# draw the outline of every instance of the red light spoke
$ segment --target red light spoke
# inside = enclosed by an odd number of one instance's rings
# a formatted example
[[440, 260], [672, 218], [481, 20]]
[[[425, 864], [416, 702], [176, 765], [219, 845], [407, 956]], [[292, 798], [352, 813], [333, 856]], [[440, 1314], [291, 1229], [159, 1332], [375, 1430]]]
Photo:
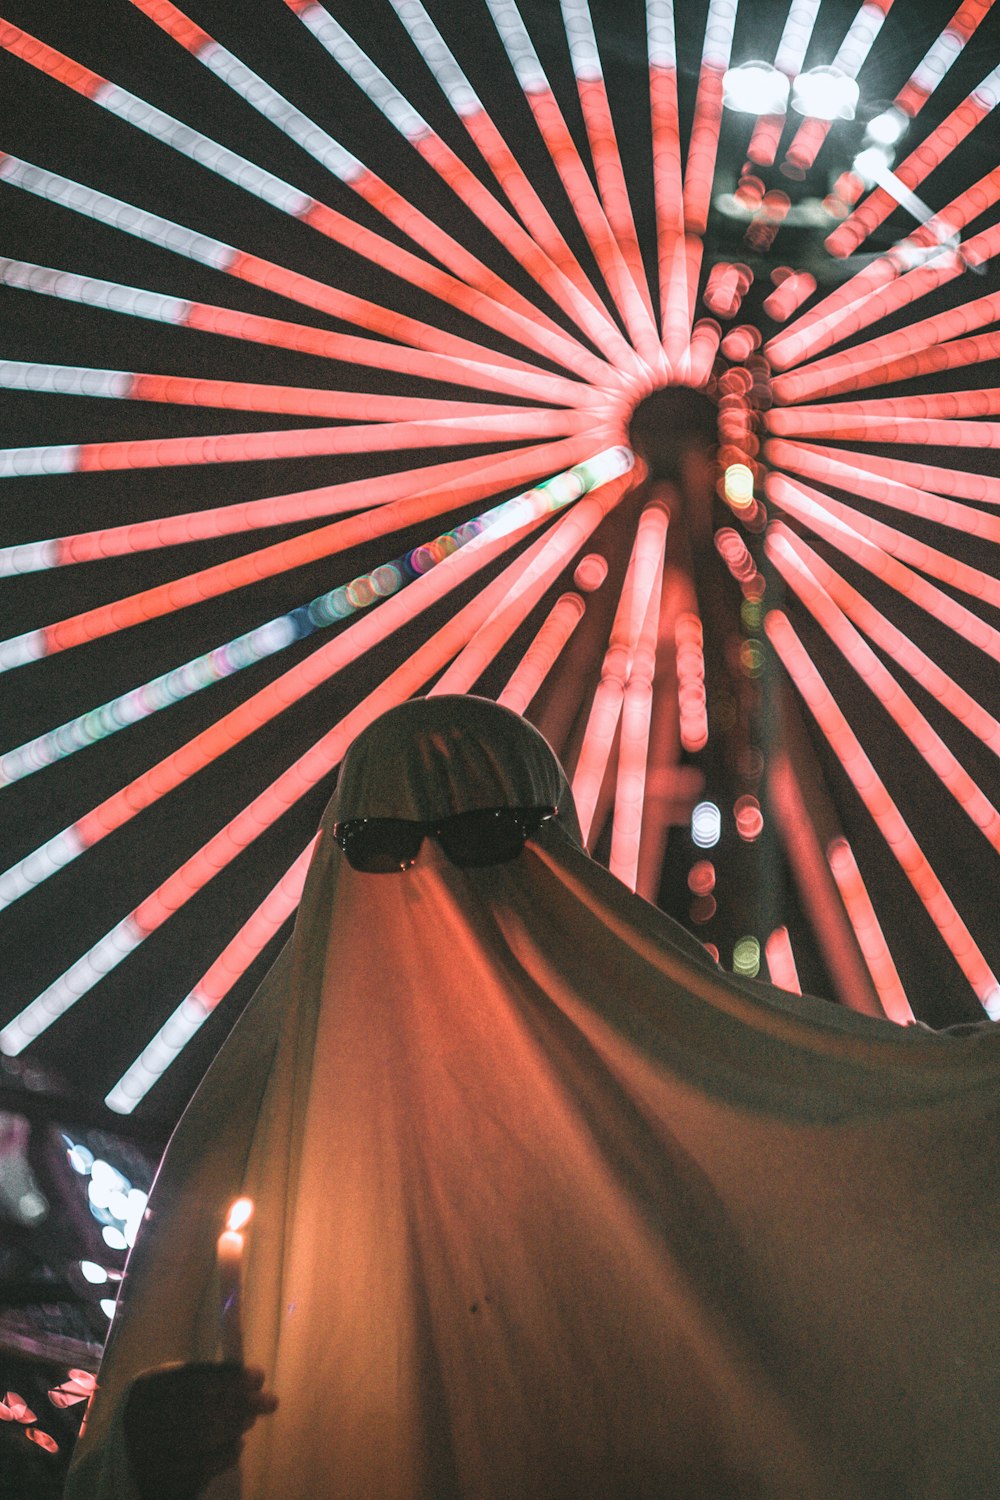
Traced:
[[822, 587], [800, 556], [777, 532], [767, 542], [769, 558], [844, 656], [993, 848], [1000, 853], [1000, 814], [905, 692]]
[[684, 175], [683, 194], [684, 227], [687, 232], [702, 236], [706, 229], [714, 179], [722, 115], [722, 83], [725, 72], [729, 66], [738, 0], [709, 0], [709, 5], [699, 79]]
[[[893, 4], [893, 0], [864, 0], [831, 66], [843, 78], [853, 79], [866, 59]], [[828, 134], [832, 120], [812, 116], [804, 119], [786, 153], [786, 164], [803, 177], [813, 163]]]
[[523, 715], [551, 671], [584, 614], [585, 604], [582, 596], [574, 592], [561, 594], [496, 700], [502, 705]]
[[[1000, 67], [993, 69], [956, 109], [947, 116], [896, 169], [895, 176], [904, 187], [912, 192], [992, 111], [1000, 98]], [[826, 244], [831, 253], [838, 256], [850, 255], [896, 209], [898, 199], [883, 187], [877, 187], [827, 239]]]
[[[107, 604], [87, 610], [44, 628], [44, 655], [49, 655], [236, 589], [368, 541], [454, 508], [461, 498], [450, 485], [427, 494], [421, 492], [293, 538]], [[587, 435], [549, 446], [549, 458], [567, 466], [583, 460], [596, 446]], [[489, 482], [488, 493], [495, 491], [495, 482]], [[0, 665], [4, 656], [0, 642]]]
[[1000, 757], [1000, 723], [977, 701], [906, 635], [856, 590], [804, 541], [780, 522], [774, 522], [770, 535], [780, 536], [791, 551], [800, 557], [841, 610], [900, 666], [966, 728]]
[[947, 447], [991, 448], [1000, 445], [1000, 424], [994, 423], [898, 416], [890, 420], [879, 414], [868, 414], [859, 403], [848, 403], [846, 408], [795, 407], [784, 409], [776, 408], [769, 412], [767, 420], [770, 432], [781, 435], [796, 435], [807, 433], [816, 437], [833, 437], [843, 440], [913, 444]]
[[788, 930], [786, 926], [780, 926], [772, 931], [765, 944], [765, 957], [771, 982], [780, 988], [800, 996], [802, 992]]
[[[1000, 478], [895, 458], [889, 458], [856, 451], [849, 454], [851, 463], [856, 467], [923, 490], [975, 500], [989, 505], [1000, 505]], [[843, 450], [829, 449], [819, 445], [798, 443], [793, 446], [798, 451], [807, 450], [834, 460], [845, 460], [848, 456]]]
[[[892, 556], [873, 540], [880, 530], [888, 531], [848, 507], [839, 505], [811, 488], [773, 473], [766, 481], [766, 492], [769, 498], [868, 570], [989, 656], [1000, 662], [1000, 632]], [[983, 578], [991, 594], [996, 592], [995, 582]], [[943, 572], [952, 560], [945, 558]], [[922, 565], [926, 567], [927, 558], [923, 556]]]
[[914, 1017], [866, 887], [847, 840], [841, 837], [832, 841], [827, 850], [829, 864], [886, 1016], [902, 1025], [910, 1024]]
[[890, 849], [906, 875], [952, 955], [988, 1014], [1000, 1011], [1000, 985], [984, 957], [829, 690], [783, 613], [771, 610], [765, 620], [765, 628], [771, 642]]

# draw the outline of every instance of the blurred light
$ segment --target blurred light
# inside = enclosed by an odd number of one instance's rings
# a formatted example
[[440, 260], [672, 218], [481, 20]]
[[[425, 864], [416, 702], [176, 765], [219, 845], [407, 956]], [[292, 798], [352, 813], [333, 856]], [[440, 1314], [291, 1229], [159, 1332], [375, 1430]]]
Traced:
[[81, 1175], [89, 1175], [94, 1162], [94, 1154], [86, 1147], [75, 1143], [71, 1143], [67, 1152], [68, 1161], [73, 1170]]
[[581, 559], [574, 572], [573, 579], [575, 586], [585, 592], [592, 592], [599, 588], [606, 578], [608, 571], [608, 562], [602, 555], [592, 552]]
[[17, 1206], [19, 1216], [25, 1224], [35, 1223], [46, 1217], [48, 1210], [47, 1201], [39, 1191], [29, 1188], [20, 1195]]
[[862, 179], [866, 186], [871, 186], [892, 167], [893, 153], [883, 146], [871, 145], [859, 153], [854, 159], [852, 166], [852, 172]]
[[752, 60], [727, 70], [723, 79], [723, 103], [729, 109], [758, 116], [783, 114], [786, 110], [789, 91], [789, 79], [771, 64], [764, 61]]
[[717, 844], [721, 835], [721, 813], [717, 805], [709, 801], [697, 803], [692, 812], [691, 825], [691, 834], [694, 844], [700, 848], [710, 848]]
[[125, 1237], [119, 1228], [114, 1225], [105, 1225], [102, 1229], [102, 1237], [110, 1249], [123, 1251], [129, 1248]]
[[719, 963], [720, 957], [720, 953], [717, 945], [710, 943], [703, 943], [703, 948], [716, 963]]
[[760, 641], [753, 639], [748, 639], [741, 644], [740, 651], [740, 660], [742, 669], [746, 676], [752, 679], [760, 676], [764, 672], [765, 660], [763, 648]]
[[109, 1279], [107, 1270], [97, 1263], [85, 1260], [80, 1262], [80, 1271], [87, 1282], [94, 1285], [100, 1285], [106, 1283]]
[[708, 895], [714, 889], [716, 878], [715, 866], [708, 860], [699, 860], [694, 864], [689, 872], [687, 880], [689, 889], [696, 895]]
[[754, 472], [745, 464], [735, 462], [726, 468], [724, 476], [724, 491], [727, 502], [735, 508], [740, 509], [750, 506], [754, 499]]
[[832, 66], [820, 66], [799, 74], [792, 87], [791, 106], [797, 113], [807, 117], [830, 121], [838, 119], [850, 120], [854, 118], [859, 98], [859, 89], [856, 81]]
[[756, 977], [760, 970], [760, 963], [761, 955], [759, 942], [754, 936], [744, 936], [736, 942], [733, 952], [733, 972], [744, 977]]
[[895, 106], [890, 106], [887, 110], [872, 119], [866, 128], [865, 141], [880, 146], [892, 146], [901, 139], [907, 128], [909, 121], [907, 116]]
[[750, 794], [739, 797], [734, 806], [735, 821], [739, 837], [745, 842], [753, 842], [763, 830], [763, 818], [758, 799]]
[[717, 906], [715, 898], [710, 894], [696, 896], [690, 907], [690, 919], [693, 924], [700, 925], [710, 921], [716, 912]]
[[100, 1305], [101, 1309], [109, 1320], [113, 1318], [116, 1307], [116, 1299], [112, 1298], [105, 1298], [100, 1300]]

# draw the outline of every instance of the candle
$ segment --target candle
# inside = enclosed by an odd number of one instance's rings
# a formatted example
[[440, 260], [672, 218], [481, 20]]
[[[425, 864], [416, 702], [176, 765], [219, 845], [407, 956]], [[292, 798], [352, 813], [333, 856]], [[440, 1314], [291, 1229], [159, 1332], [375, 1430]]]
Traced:
[[230, 1207], [226, 1221], [226, 1227], [217, 1240], [217, 1261], [220, 1302], [220, 1338], [222, 1358], [227, 1362], [243, 1364], [243, 1345], [241, 1311], [242, 1275], [242, 1261], [245, 1248], [245, 1236], [243, 1232], [253, 1213], [253, 1201], [247, 1198], [238, 1198]]

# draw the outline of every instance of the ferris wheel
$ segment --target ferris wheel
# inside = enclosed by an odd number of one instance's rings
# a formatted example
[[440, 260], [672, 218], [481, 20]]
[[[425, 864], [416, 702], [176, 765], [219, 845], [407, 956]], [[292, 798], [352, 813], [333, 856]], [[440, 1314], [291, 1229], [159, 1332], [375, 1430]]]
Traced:
[[823, 986], [859, 1009], [938, 1024], [1000, 1015], [1000, 946], [988, 894], [999, 849], [998, 520], [1000, 169], [987, 156], [1000, 83], [991, 0], [941, 6], [901, 0], [792, 0], [787, 16], [761, 4], [485, 0], [481, 6], [382, 0], [367, 6], [267, 0], [251, 8], [160, 0], [105, 0], [96, 8], [13, 5], [0, 25], [4, 77], [19, 106], [1, 156], [5, 528], [0, 900], [8, 947], [0, 1049], [104, 1095], [113, 1110], [178, 1110], [252, 987], [297, 905], [317, 819], [347, 745], [379, 712], [417, 692], [483, 692], [535, 719], [566, 761], [591, 847], [625, 881], [690, 924], [726, 965], [794, 989]]

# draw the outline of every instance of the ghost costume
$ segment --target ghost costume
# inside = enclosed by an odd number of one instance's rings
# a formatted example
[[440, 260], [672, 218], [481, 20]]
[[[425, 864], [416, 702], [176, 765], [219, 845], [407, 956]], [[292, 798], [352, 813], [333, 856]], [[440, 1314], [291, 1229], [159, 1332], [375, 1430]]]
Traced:
[[[220, 1052], [170, 1141], [128, 1269], [96, 1397], [66, 1490], [71, 1500], [129, 1500], [120, 1415], [130, 1379], [155, 1364], [218, 1358], [219, 1310], [215, 1244], [228, 1203], [245, 1193], [257, 1204], [245, 1259], [245, 1350], [282, 1403], [250, 1433], [240, 1469], [211, 1483], [209, 1497], [251, 1500], [807, 1500], [971, 1500], [1000, 1492], [997, 1122], [1000, 1033], [987, 1026], [960, 1037], [901, 1027], [725, 975], [673, 921], [626, 889], [582, 850], [566, 779], [544, 740], [527, 722], [485, 700], [445, 697], [404, 703], [354, 741], [324, 821], [292, 938]], [[370, 874], [351, 869], [330, 831], [336, 820], [366, 816], [424, 820], [482, 807], [556, 805], [559, 810], [511, 863], [458, 869], [431, 840], [405, 874]]]

